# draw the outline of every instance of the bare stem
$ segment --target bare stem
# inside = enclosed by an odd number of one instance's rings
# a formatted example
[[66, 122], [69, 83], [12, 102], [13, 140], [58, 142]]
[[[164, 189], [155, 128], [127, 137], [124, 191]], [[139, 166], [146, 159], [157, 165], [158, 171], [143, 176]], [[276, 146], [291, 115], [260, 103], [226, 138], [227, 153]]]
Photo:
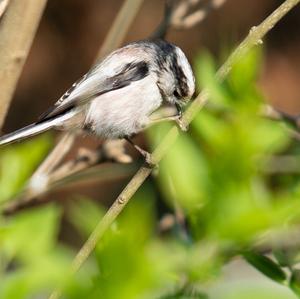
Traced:
[[[131, 198], [151, 173], [152, 169], [142, 166], [137, 172], [122, 192], [118, 197], [102, 219], [101, 219], [91, 235], [83, 246], [79, 251], [72, 264], [72, 269], [73, 273], [77, 272], [90, 255], [105, 232], [121, 212], [124, 208]], [[274, 25], [294, 7], [300, 2], [300, 0], [287, 0], [266, 19], [257, 27], [252, 28], [248, 36], [244, 39], [219, 70], [217, 76], [217, 77], [221, 83], [227, 76], [235, 63], [254, 46], [260, 43], [261, 39], [272, 29]], [[161, 160], [171, 146], [172, 146], [179, 134], [177, 127], [173, 126], [153, 153], [152, 157], [154, 162], [157, 163]], [[209, 97], [209, 90], [204, 90], [193, 102], [184, 114], [184, 119], [187, 124], [189, 124], [207, 101]], [[50, 297], [50, 299], [57, 299], [60, 295], [60, 291], [56, 290]]]
[[1, 20], [0, 29], [0, 80], [1, 84], [0, 95], [0, 128], [2, 127], [16, 86], [31, 45], [47, 0], [29, 0], [23, 1], [15, 0], [11, 0]]

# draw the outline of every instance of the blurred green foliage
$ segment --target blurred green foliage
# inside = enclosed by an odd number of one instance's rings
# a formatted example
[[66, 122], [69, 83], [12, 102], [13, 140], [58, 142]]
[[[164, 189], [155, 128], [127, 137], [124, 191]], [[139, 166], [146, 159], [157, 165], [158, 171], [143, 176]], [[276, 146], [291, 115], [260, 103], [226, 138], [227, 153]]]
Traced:
[[33, 140], [27, 141], [25, 143], [12, 146], [6, 147], [0, 149], [0, 203], [10, 198], [15, 195], [21, 188], [24, 184], [28, 178], [39, 164], [48, 151], [51, 145], [51, 141], [48, 135], [44, 135]]
[[[149, 180], [135, 196], [98, 245], [93, 255], [76, 276], [70, 276], [68, 270], [77, 248], [58, 238], [62, 223], [62, 209], [54, 204], [23, 211], [8, 218], [0, 217], [0, 298], [46, 298], [56, 286], [63, 287], [63, 298], [77, 299], [81, 298], [126, 299], [144, 298], [167, 299], [199, 299], [296, 298], [300, 293], [299, 271], [295, 266], [295, 257], [299, 253], [298, 246], [289, 247], [277, 240], [272, 254], [275, 232], [297, 226], [299, 219], [299, 173], [290, 172], [285, 164], [285, 173], [268, 170], [269, 164], [282, 156], [299, 154], [299, 145], [287, 134], [283, 125], [260, 116], [264, 100], [256, 85], [263, 56], [260, 49], [251, 52], [233, 68], [228, 80], [221, 85], [215, 80], [216, 62], [209, 54], [203, 54], [196, 59], [195, 70], [199, 89], [206, 88], [210, 90], [211, 100], [192, 123], [188, 133], [182, 133], [163, 160], [154, 179]], [[49, 147], [50, 142], [46, 136], [30, 142], [6, 148], [0, 151], [0, 202], [9, 199], [19, 191]], [[87, 238], [103, 215], [105, 210], [86, 198], [79, 198], [70, 203], [64, 214], [64, 221], [72, 228], [67, 239], [73, 238], [74, 244], [80, 244]], [[169, 129], [171, 124], [155, 126], [148, 133], [151, 144], [156, 145]], [[250, 277], [242, 278], [250, 270]], [[262, 254], [258, 249], [264, 249], [266, 254]], [[251, 265], [258, 271], [253, 271]]]

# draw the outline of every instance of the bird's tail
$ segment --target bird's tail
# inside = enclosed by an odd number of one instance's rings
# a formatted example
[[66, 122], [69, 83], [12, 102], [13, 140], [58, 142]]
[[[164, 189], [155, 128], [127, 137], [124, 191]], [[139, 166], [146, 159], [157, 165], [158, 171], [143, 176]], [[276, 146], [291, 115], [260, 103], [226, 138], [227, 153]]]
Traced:
[[1, 137], [0, 138], [0, 146], [9, 144], [15, 142], [20, 141], [27, 138], [41, 133], [58, 126], [62, 124], [65, 120], [69, 118], [67, 114], [55, 118], [40, 122], [41, 123], [34, 123], [18, 130], [8, 134]]

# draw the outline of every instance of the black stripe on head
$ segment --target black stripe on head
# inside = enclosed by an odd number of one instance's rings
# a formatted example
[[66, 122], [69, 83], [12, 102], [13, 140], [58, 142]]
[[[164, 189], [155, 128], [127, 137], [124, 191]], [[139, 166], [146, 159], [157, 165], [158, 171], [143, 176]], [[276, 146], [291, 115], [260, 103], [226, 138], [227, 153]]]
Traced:
[[[154, 58], [158, 69], [153, 70], [157, 72], [158, 77], [165, 72], [170, 72], [174, 73], [176, 90], [174, 92], [174, 96], [179, 99], [186, 98], [189, 94], [189, 87], [187, 83], [188, 80], [182, 68], [178, 62], [178, 51], [176, 46], [164, 40], [160, 39], [151, 39], [147, 40], [142, 40], [137, 42], [131, 43], [135, 45], [151, 52], [155, 51], [155, 55]], [[161, 94], [164, 99], [166, 96], [163, 89], [162, 89], [158, 83], [158, 86]]]
[[175, 89], [174, 94], [177, 98], [184, 98], [188, 96], [189, 94], [189, 90], [187, 82], [187, 78], [184, 73], [182, 68], [178, 63], [177, 57], [172, 56], [172, 60], [171, 67], [176, 79], [176, 84], [177, 88]]
[[170, 43], [160, 39], [155, 40], [151, 40], [151, 43], [155, 45], [157, 53], [156, 60], [157, 64], [161, 70], [169, 71], [165, 68], [168, 66], [173, 73], [175, 77], [177, 89], [174, 92], [174, 94], [178, 99], [187, 97], [189, 93], [189, 90], [187, 82], [187, 78], [183, 71], [182, 67], [178, 63], [178, 57], [177, 53], [176, 46]]
[[156, 40], [151, 40], [151, 42], [155, 47], [156, 53], [157, 51], [156, 62], [157, 64], [161, 70], [166, 70], [166, 63], [170, 57], [175, 57], [176, 55], [176, 49], [174, 45], [163, 40], [159, 39], [154, 39]]

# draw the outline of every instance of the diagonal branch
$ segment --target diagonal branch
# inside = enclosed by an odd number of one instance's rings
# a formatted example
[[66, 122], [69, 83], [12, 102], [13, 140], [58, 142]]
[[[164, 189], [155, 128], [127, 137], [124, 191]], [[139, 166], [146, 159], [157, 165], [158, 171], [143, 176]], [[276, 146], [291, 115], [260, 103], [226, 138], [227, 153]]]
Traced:
[[26, 59], [41, 17], [47, 0], [29, 0], [23, 1], [15, 0], [11, 0], [1, 20], [0, 29], [0, 80], [1, 84], [0, 95], [0, 128], [2, 127], [16, 86]]
[[[151, 173], [152, 169], [145, 166], [142, 166], [137, 172], [115, 201], [111, 207], [100, 221], [89, 238], [79, 251], [72, 264], [72, 269], [73, 273], [77, 272], [86, 261], [105, 232], [121, 212], [135, 193]], [[280, 19], [284, 16], [294, 7], [300, 2], [300, 0], [287, 0], [281, 5], [275, 11], [258, 26], [252, 28], [246, 38], [244, 39], [219, 70], [217, 74], [217, 77], [221, 83], [227, 76], [231, 70], [234, 64], [254, 46], [261, 43], [261, 39], [278, 23]], [[168, 150], [176, 140], [179, 134], [179, 130], [174, 126], [167, 134], [153, 153], [152, 159], [155, 163], [159, 163]], [[188, 124], [193, 120], [196, 115], [209, 99], [209, 90], [205, 90], [200, 93], [184, 114], [184, 121]], [[60, 297], [60, 290], [56, 290], [51, 294], [50, 299], [56, 299]]]

